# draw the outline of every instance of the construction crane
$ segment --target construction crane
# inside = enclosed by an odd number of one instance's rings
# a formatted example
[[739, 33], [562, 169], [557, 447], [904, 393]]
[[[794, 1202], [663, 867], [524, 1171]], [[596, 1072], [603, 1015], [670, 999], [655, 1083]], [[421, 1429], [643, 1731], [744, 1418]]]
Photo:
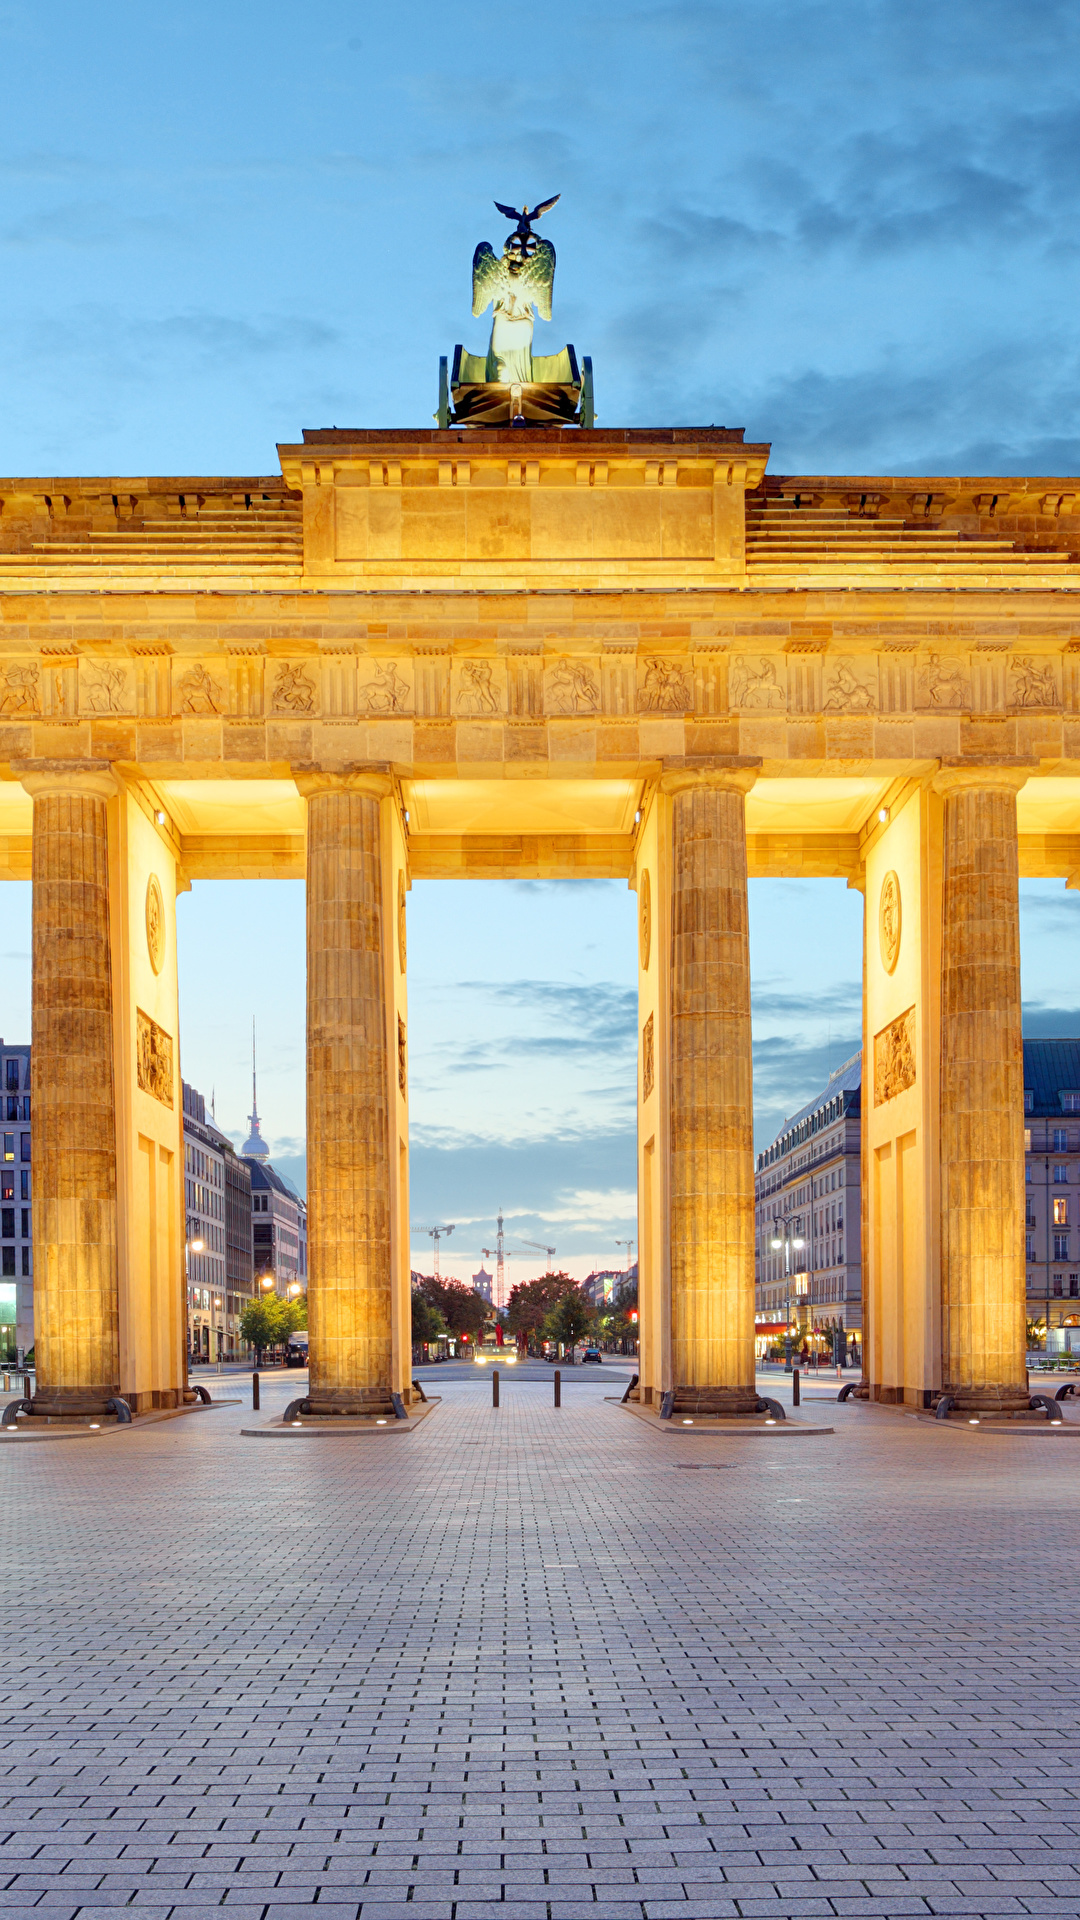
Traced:
[[439, 1245], [441, 1237], [448, 1237], [454, 1230], [454, 1223], [431, 1227], [423, 1230], [433, 1239], [433, 1245], [434, 1279], [439, 1280]]
[[538, 1243], [531, 1242], [526, 1239], [525, 1245], [539, 1251], [544, 1251], [550, 1262], [554, 1259], [556, 1252], [556, 1246], [545, 1246]]
[[[505, 1260], [504, 1235], [504, 1217], [500, 1208], [497, 1218], [497, 1227], [496, 1246], [494, 1251], [497, 1263], [495, 1295], [495, 1305], [498, 1310], [505, 1306]], [[492, 1249], [482, 1248], [482, 1254], [485, 1259], [492, 1257]]]
[[627, 1251], [627, 1272], [632, 1262], [632, 1251], [636, 1241], [633, 1239], [622, 1240], [617, 1238], [615, 1243], [617, 1247], [625, 1247]]

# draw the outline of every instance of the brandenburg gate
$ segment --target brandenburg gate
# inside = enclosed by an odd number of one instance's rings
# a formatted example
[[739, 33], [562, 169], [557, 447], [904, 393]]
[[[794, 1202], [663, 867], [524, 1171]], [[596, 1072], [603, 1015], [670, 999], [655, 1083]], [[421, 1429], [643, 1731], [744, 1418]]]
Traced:
[[766, 447], [725, 429], [629, 432], [535, 423], [395, 432], [316, 431], [281, 449], [278, 476], [44, 479], [0, 483], [0, 874], [33, 880], [33, 1183], [38, 1411], [98, 1412], [119, 1393], [136, 1409], [177, 1404], [184, 1393], [185, 1315], [175, 896], [202, 877], [307, 876], [311, 1407], [381, 1407], [410, 1398], [406, 893], [417, 877], [625, 876], [638, 897], [641, 1395], [733, 1410], [753, 1407], [754, 1237], [747, 875], [841, 876], [864, 893], [864, 1266], [871, 1394], [926, 1406], [944, 1387], [966, 1408], [1026, 1403], [1018, 874], [1080, 877], [1080, 498], [1057, 480], [772, 476]]

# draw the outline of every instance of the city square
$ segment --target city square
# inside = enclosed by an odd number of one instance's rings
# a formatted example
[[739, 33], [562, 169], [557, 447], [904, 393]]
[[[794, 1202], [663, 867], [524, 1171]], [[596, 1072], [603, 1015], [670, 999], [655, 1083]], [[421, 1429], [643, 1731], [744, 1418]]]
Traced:
[[95, 21], [62, 0], [56, 26], [17, 0], [0, 20], [11, 107], [0, 137], [0, 244], [10, 264], [0, 409], [0, 1467], [5, 1526], [0, 1912], [18, 1915], [461, 1920], [798, 1920], [1080, 1913], [1072, 1654], [1080, 1433], [1080, 439], [1072, 332], [1080, 269], [1070, 224], [1080, 17], [979, 8], [716, 0], [607, 13], [561, 0], [529, 35], [489, 5], [224, 9]]
[[[625, 1367], [569, 1375], [556, 1413], [549, 1368], [505, 1383], [495, 1412], [489, 1382], [443, 1366], [424, 1370], [442, 1400], [413, 1433], [253, 1440], [248, 1384], [224, 1378], [231, 1405], [97, 1438], [3, 1442], [5, 1497], [25, 1497], [19, 1539], [7, 1556], [9, 1690], [4, 1730], [3, 1911], [85, 1920], [124, 1908], [165, 1920], [225, 1910], [260, 1920], [328, 1910], [339, 1920], [474, 1920], [501, 1912], [554, 1920], [742, 1916], [1074, 1915], [1079, 1904], [1077, 1783], [1067, 1654], [1077, 1567], [1071, 1513], [1080, 1425], [1007, 1434], [953, 1427], [896, 1409], [804, 1395], [802, 1417], [834, 1433], [804, 1439], [663, 1437], [607, 1397], [625, 1391]], [[263, 1391], [265, 1418], [279, 1413], [290, 1388]]]

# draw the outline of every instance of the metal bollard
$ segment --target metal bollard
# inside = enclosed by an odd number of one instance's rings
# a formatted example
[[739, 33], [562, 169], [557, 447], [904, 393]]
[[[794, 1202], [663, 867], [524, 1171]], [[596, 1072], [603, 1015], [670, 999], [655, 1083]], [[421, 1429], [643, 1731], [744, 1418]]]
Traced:
[[254, 1411], [260, 1410], [260, 1376], [258, 1371], [253, 1371], [252, 1380], [252, 1407]]
[[554, 1373], [554, 1405], [557, 1409], [561, 1407], [561, 1371], [556, 1369]]
[[495, 1368], [492, 1373], [492, 1405], [494, 1409], [499, 1408], [500, 1398], [499, 1369]]
[[9, 1372], [5, 1370], [3, 1377], [3, 1392], [6, 1394], [11, 1391], [10, 1376]]
[[793, 1370], [792, 1383], [793, 1387], [792, 1396], [792, 1402], [793, 1406], [798, 1406], [801, 1404], [800, 1397], [800, 1369], [796, 1366]]

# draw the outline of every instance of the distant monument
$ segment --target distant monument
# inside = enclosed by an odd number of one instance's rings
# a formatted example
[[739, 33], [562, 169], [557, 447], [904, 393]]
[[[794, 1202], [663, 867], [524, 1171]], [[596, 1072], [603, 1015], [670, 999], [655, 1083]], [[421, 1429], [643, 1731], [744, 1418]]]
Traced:
[[595, 424], [591, 359], [585, 356], [580, 369], [573, 345], [552, 356], [533, 355], [534, 312], [550, 322], [556, 255], [552, 242], [533, 233], [533, 223], [557, 204], [559, 194], [522, 211], [496, 202], [497, 210], [517, 223], [497, 258], [489, 242], [481, 242], [474, 251], [472, 313], [477, 318], [492, 306], [492, 328], [486, 356], [469, 353], [458, 343], [448, 379], [446, 357], [440, 359], [439, 409], [435, 417], [439, 427], [556, 424], [590, 428]]

